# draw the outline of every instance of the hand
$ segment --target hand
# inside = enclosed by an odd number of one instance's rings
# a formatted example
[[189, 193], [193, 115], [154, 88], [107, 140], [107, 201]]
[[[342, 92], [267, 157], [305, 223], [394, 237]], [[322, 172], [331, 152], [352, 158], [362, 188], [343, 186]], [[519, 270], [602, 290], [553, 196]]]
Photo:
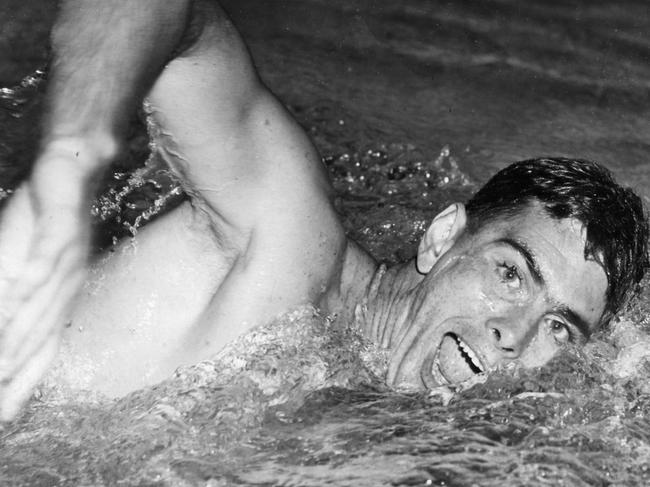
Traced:
[[91, 151], [77, 141], [67, 139], [50, 144], [36, 162], [31, 178], [15, 191], [0, 218], [0, 420], [10, 420], [15, 416], [56, 356], [62, 330], [70, 308], [78, 291], [83, 284], [90, 243], [89, 207], [91, 179], [97, 167]]

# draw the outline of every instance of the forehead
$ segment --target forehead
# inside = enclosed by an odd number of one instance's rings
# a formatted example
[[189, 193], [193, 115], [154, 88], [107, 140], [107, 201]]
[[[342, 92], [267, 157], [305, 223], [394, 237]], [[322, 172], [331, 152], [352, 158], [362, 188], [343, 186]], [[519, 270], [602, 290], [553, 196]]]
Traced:
[[516, 215], [495, 220], [485, 225], [475, 235], [475, 244], [485, 247], [503, 239], [508, 239], [519, 243], [530, 251], [535, 260], [544, 279], [544, 285], [548, 300], [557, 305], [567, 306], [582, 316], [595, 327], [598, 323], [605, 307], [605, 299], [607, 288], [607, 278], [603, 267], [592, 259], [585, 259], [586, 230], [579, 220], [573, 218], [557, 219], [550, 217], [539, 203], [532, 203]]

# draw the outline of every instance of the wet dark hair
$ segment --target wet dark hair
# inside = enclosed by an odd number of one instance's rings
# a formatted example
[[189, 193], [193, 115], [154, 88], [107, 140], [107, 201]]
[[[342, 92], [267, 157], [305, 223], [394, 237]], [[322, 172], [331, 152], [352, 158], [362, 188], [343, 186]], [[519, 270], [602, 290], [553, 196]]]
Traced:
[[498, 217], [513, 216], [535, 201], [540, 202], [549, 216], [557, 219], [576, 218], [586, 227], [585, 259], [593, 259], [602, 266], [607, 276], [608, 283], [605, 311], [600, 322], [605, 323], [620, 309], [633, 286], [640, 281], [648, 267], [648, 224], [641, 199], [630, 189], [619, 185], [607, 169], [591, 161], [566, 158], [539, 158], [514, 163], [497, 173], [473, 196], [466, 206], [470, 231], [474, 231]]

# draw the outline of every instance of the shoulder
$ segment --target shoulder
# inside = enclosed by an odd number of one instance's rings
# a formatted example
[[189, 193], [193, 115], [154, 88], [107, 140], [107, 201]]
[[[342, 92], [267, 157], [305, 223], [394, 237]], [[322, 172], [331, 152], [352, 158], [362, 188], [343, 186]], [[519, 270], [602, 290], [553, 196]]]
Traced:
[[[259, 79], [245, 45], [225, 15], [216, 7], [206, 7], [202, 29], [193, 45], [167, 66], [148, 95], [152, 117], [160, 128], [156, 145], [165, 159], [180, 175], [193, 198], [209, 209], [216, 225], [233, 236], [231, 240], [237, 242], [240, 257], [233, 267], [233, 276], [251, 276], [260, 290], [266, 287], [272, 296], [289, 296], [291, 301], [311, 300], [336, 271], [346, 238], [332, 203], [332, 188], [318, 152], [302, 129], [284, 107]], [[281, 283], [273, 283], [280, 276], [285, 276]], [[242, 279], [243, 286], [250, 281]]]

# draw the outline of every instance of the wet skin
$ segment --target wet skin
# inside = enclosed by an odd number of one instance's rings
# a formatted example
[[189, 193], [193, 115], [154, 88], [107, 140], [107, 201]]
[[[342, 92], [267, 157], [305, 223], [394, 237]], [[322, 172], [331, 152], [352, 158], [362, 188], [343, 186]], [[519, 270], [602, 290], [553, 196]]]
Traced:
[[567, 344], [584, 342], [597, 327], [604, 310], [607, 279], [603, 268], [597, 263], [584, 257], [585, 233], [579, 221], [571, 219], [556, 220], [548, 217], [536, 202], [514, 217], [491, 223], [474, 233], [458, 228], [453, 245], [440, 256], [431, 270], [412, 291], [410, 316], [394, 343], [388, 378], [391, 384], [429, 388], [467, 380], [479, 373], [506, 363], [517, 362], [526, 367], [542, 366]]
[[[90, 363], [82, 386], [117, 396], [167, 378], [178, 367], [211, 358], [234, 339], [300, 305], [313, 304], [345, 323], [357, 322], [368, 338], [391, 349], [387, 383], [421, 388], [465, 380], [500, 363], [516, 360], [527, 366], [542, 365], [566, 343], [592, 331], [602, 314], [606, 285], [605, 273], [597, 263], [584, 260], [584, 235], [578, 221], [548, 219], [538, 207], [526, 208], [514, 219], [491, 222], [474, 235], [466, 231], [462, 204], [440, 214], [426, 233], [417, 258], [420, 275], [412, 263], [384, 273], [371, 256], [347, 238], [333, 201], [334, 194], [318, 152], [300, 126], [260, 81], [242, 40], [221, 9], [212, 1], [178, 2], [150, 1], [109, 3], [105, 16], [69, 0], [57, 28], [57, 63], [49, 86], [52, 111], [49, 123], [51, 152], [37, 165], [41, 191], [50, 196], [51, 175], [60, 167], [80, 169], [79, 158], [88, 159], [83, 174], [64, 178], [80, 187], [115, 154], [120, 141], [114, 131], [148, 90], [145, 105], [155, 153], [180, 179], [192, 202], [141, 229], [136, 245], [117, 249], [92, 268], [96, 281], [88, 283], [74, 301], [74, 285], [85, 268], [86, 239], [75, 238], [71, 227], [84, 235], [88, 228], [76, 220], [87, 213], [87, 203], [80, 195], [71, 209], [69, 191], [55, 192], [63, 202], [65, 226], [53, 217], [51, 250], [36, 266], [37, 274], [14, 269], [13, 276], [54, 275], [41, 294], [20, 285], [21, 303], [20, 319], [3, 329], [13, 365], [4, 368], [0, 417], [11, 418], [52, 361], [65, 323], [63, 366], [77, 380], [81, 362]], [[35, 213], [26, 232], [3, 224], [0, 233], [18, 255], [33, 245], [16, 237], [42, 234], [36, 210], [26, 205], [12, 204], [14, 220], [24, 221], [24, 211]], [[103, 32], [109, 13], [120, 27]], [[53, 275], [49, 270], [63, 262], [71, 264]], [[357, 320], [359, 306], [364, 307], [368, 320]], [[378, 280], [382, 293], [368, 294]], [[41, 279], [30, 278], [40, 290]], [[191, 23], [180, 22], [191, 14]]]

